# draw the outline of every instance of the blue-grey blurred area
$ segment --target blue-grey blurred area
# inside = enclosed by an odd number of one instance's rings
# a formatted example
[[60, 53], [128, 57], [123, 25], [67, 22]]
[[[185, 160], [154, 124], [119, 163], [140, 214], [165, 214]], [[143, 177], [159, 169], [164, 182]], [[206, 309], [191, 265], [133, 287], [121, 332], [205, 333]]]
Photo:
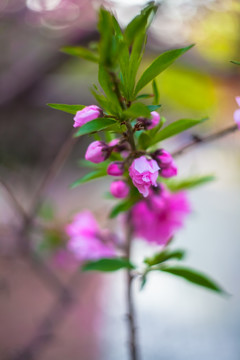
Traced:
[[[10, 189], [23, 208], [27, 212], [42, 180], [63, 143], [72, 131], [72, 115], [50, 109], [45, 103], [88, 104], [96, 103], [89, 90], [93, 82], [97, 83], [97, 68], [95, 64], [64, 54], [58, 50], [65, 45], [86, 45], [98, 41], [96, 12], [101, 3], [112, 9], [123, 27], [147, 1], [133, 0], [92, 1], [88, 0], [0, 0], [0, 178]], [[166, 274], [151, 274], [144, 290], [140, 292], [137, 280], [135, 291], [138, 333], [142, 360], [213, 360], [240, 360], [240, 244], [240, 184], [240, 134], [236, 133], [209, 144], [203, 144], [178, 158], [179, 177], [210, 174], [216, 174], [216, 181], [189, 193], [193, 210], [183, 230], [176, 236], [175, 247], [188, 249], [185, 263], [211, 276], [221, 284], [230, 296], [217, 295]], [[25, 255], [19, 254], [19, 242], [16, 236], [21, 220], [7, 189], [0, 185], [0, 359], [73, 360], [114, 360], [127, 359], [127, 340], [124, 272], [108, 275], [80, 274], [75, 282], [73, 266], [59, 267], [48, 251], [41, 253], [43, 239], [41, 233], [34, 233], [31, 246], [39, 252], [55, 276], [64, 284], [73, 283], [73, 300], [63, 296], [58, 306], [59, 289], [51, 285], [57, 282], [27, 261]], [[161, 75], [157, 80], [160, 91], [161, 113], [169, 121], [185, 118], [199, 118], [209, 116], [208, 122], [164, 144], [166, 150], [173, 151], [190, 141], [192, 134], [212, 133], [233, 123], [233, 112], [237, 107], [235, 96], [240, 95], [240, 69], [229, 60], [240, 60], [240, 4], [238, 0], [167, 0], [161, 2], [157, 15], [149, 31], [147, 49], [141, 70], [164, 50], [195, 43], [195, 47]], [[63, 167], [42, 192], [43, 202], [48, 212], [47, 226], [57, 234], [63, 232], [64, 226], [76, 211], [90, 207], [103, 227], [108, 226], [122, 234], [120, 223], [107, 219], [112, 202], [102, 195], [109, 190], [110, 179], [94, 181], [72, 190], [68, 186], [88, 170], [78, 167], [78, 160], [83, 157], [90, 138], [85, 136], [76, 143]], [[141, 241], [134, 243], [135, 261], [140, 263], [143, 258], [157, 250]], [[39, 211], [36, 221], [45, 224]]]

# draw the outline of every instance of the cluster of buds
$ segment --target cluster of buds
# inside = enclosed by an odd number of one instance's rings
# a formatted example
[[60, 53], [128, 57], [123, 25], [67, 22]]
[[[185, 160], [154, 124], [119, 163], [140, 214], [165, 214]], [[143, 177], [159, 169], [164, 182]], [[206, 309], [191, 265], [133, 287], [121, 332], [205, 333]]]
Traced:
[[[159, 175], [165, 178], [169, 178], [173, 176], [177, 175], [177, 168], [171, 155], [165, 149], [160, 149], [148, 155], [137, 153], [129, 155], [130, 151], [129, 145], [126, 139], [114, 139], [108, 144], [103, 141], [93, 141], [88, 147], [85, 154], [85, 159], [97, 164], [102, 162], [109, 158], [112, 152], [119, 152], [123, 157], [127, 157], [127, 161], [115, 161], [109, 164], [107, 171], [108, 175], [116, 177], [122, 177], [127, 169], [134, 185], [144, 197], [148, 197], [152, 187], [158, 187], [157, 180]], [[102, 110], [98, 107], [94, 105], [83, 108], [85, 109], [78, 111], [74, 119], [74, 127], [79, 127], [86, 123], [103, 115]], [[117, 179], [110, 185], [110, 191], [113, 196], [117, 198], [124, 198], [128, 196], [129, 192], [129, 186], [124, 179]], [[151, 114], [151, 119], [142, 118], [138, 118], [137, 122], [135, 126], [135, 131], [141, 128], [147, 129], [151, 129], [158, 125], [160, 121], [160, 115], [154, 110]]]

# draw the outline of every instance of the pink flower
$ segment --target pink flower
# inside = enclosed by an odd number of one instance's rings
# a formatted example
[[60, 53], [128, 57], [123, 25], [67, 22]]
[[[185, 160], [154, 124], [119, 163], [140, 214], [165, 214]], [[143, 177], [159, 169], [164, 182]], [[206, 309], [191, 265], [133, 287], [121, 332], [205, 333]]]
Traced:
[[147, 129], [149, 130], [153, 128], [159, 124], [160, 120], [160, 116], [156, 111], [152, 111], [151, 113], [152, 117], [150, 121], [150, 123], [151, 124], [147, 125]]
[[160, 167], [160, 175], [165, 178], [169, 178], [177, 175], [178, 170], [176, 165], [170, 153], [163, 149], [159, 149], [153, 154], [154, 160], [155, 158], [157, 162]]
[[[235, 109], [234, 116], [234, 120], [238, 126], [239, 130], [240, 128], [240, 108], [236, 110]], [[235, 98], [238, 105], [240, 107], [240, 96], [239, 96]]]
[[111, 163], [110, 163], [107, 169], [107, 171], [108, 175], [115, 176], [119, 176], [123, 175], [124, 171], [123, 163], [120, 161], [116, 161]]
[[112, 242], [109, 241], [109, 235], [105, 236], [101, 231], [96, 221], [91, 212], [87, 211], [83, 211], [75, 216], [73, 222], [66, 226], [66, 232], [70, 239], [67, 245], [68, 250], [72, 252], [78, 260], [96, 260], [102, 258], [108, 257], [112, 257], [115, 255], [115, 251]]
[[182, 228], [186, 217], [190, 211], [190, 206], [185, 193], [183, 192], [171, 193], [166, 190], [161, 190], [160, 194], [154, 194], [153, 190], [147, 200], [142, 200], [135, 205], [132, 210], [132, 221], [135, 235], [140, 237], [151, 243], [156, 243], [160, 245], [166, 245], [170, 239], [174, 236], [176, 231]]
[[73, 127], [80, 127], [88, 122], [93, 120], [97, 118], [102, 114], [102, 111], [98, 106], [94, 105], [90, 105], [92, 106], [87, 106], [81, 110], [77, 112], [74, 118], [74, 122]]
[[113, 196], [117, 198], [124, 198], [128, 196], [129, 192], [129, 186], [122, 180], [117, 180], [113, 182], [112, 182], [110, 187], [110, 191]]
[[157, 181], [159, 167], [156, 161], [152, 159], [148, 160], [145, 156], [142, 156], [134, 160], [129, 169], [129, 173], [134, 185], [135, 185], [141, 194], [146, 198], [149, 194], [149, 188], [152, 186], [157, 186], [156, 179]]
[[109, 156], [108, 147], [104, 142], [100, 141], [94, 141], [89, 145], [85, 154], [85, 159], [94, 163], [99, 163], [104, 161]]

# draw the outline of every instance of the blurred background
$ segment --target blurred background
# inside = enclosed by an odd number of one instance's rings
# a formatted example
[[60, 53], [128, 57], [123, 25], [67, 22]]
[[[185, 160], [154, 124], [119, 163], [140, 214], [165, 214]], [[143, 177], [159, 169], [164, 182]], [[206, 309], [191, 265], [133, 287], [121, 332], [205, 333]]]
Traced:
[[[0, 0], [0, 275], [0, 359], [73, 360], [118, 360], [127, 359], [127, 345], [124, 273], [108, 275], [80, 274], [74, 261], [55, 249], [61, 244], [64, 225], [77, 210], [92, 208], [103, 228], [109, 226], [118, 231], [119, 224], [113, 221], [109, 224], [107, 218], [112, 202], [101, 196], [108, 190], [110, 182], [106, 180], [88, 183], [70, 191], [68, 186], [87, 171], [77, 166], [90, 139], [82, 138], [74, 144], [69, 140], [72, 132], [72, 115], [47, 108], [46, 103], [87, 104], [95, 103], [88, 88], [97, 80], [97, 68], [95, 64], [63, 54], [58, 50], [65, 45], [86, 45], [97, 40], [97, 9], [102, 3], [115, 13], [123, 27], [147, 1], [130, 0], [97, 1], [85, 0]], [[223, 298], [166, 275], [153, 274], [144, 291], [140, 292], [138, 282], [135, 291], [142, 359], [185, 360], [240, 360], [240, 245], [239, 241], [240, 225], [240, 134], [234, 133], [216, 142], [196, 148], [177, 159], [180, 176], [216, 174], [216, 181], [189, 193], [193, 210], [184, 230], [176, 237], [176, 246], [188, 249], [187, 264], [212, 275], [232, 296]], [[182, 118], [198, 118], [208, 115], [211, 119], [202, 126], [167, 143], [165, 148], [171, 151], [188, 142], [191, 134], [203, 134], [213, 132], [233, 124], [233, 112], [237, 107], [234, 96], [240, 95], [240, 69], [229, 60], [240, 60], [240, 2], [236, 0], [167, 0], [162, 2], [149, 32], [147, 49], [142, 68], [162, 51], [192, 43], [197, 45], [158, 78], [162, 107], [160, 113], [170, 121]], [[138, 241], [135, 245], [136, 263], [157, 249]], [[64, 157], [61, 151], [63, 145], [67, 158], [63, 166], [55, 166], [63, 163]], [[33, 217], [30, 222], [27, 215], [30, 211]], [[38, 231], [31, 225], [36, 222]]]

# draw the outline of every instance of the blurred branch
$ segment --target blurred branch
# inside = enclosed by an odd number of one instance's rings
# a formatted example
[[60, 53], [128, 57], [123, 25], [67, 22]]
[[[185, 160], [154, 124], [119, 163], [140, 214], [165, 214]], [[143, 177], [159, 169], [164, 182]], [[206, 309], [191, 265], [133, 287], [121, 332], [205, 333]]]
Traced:
[[22, 218], [24, 220], [26, 220], [28, 218], [28, 214], [26, 213], [24, 209], [21, 205], [20, 203], [15, 196], [8, 184], [1, 178], [0, 179], [0, 183], [4, 189], [12, 203], [15, 208], [17, 212]]
[[199, 135], [194, 135], [192, 136], [193, 140], [179, 149], [172, 153], [172, 156], [176, 157], [180, 155], [191, 148], [196, 146], [197, 145], [207, 143], [221, 138], [237, 130], [239, 131], [238, 125], [233, 125], [231, 126], [226, 128], [218, 132], [208, 135], [204, 137], [198, 136]]

